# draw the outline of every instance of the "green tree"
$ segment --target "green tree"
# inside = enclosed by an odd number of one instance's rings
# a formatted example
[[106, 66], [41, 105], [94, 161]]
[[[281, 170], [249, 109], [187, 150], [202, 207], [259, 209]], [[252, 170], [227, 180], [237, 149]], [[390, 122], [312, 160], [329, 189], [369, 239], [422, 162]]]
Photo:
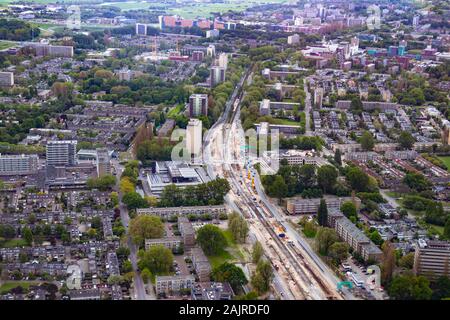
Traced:
[[22, 234], [23, 238], [29, 246], [32, 244], [33, 240], [33, 234], [30, 228], [28, 227], [24, 227], [22, 230]]
[[406, 131], [402, 131], [399, 136], [398, 138], [398, 142], [401, 148], [404, 149], [412, 149], [412, 148], [414, 144], [415, 140], [411, 133], [410, 133]]
[[374, 230], [374, 231], [370, 233], [369, 237], [371, 241], [375, 243], [377, 245], [381, 245], [383, 242], [383, 240], [381, 236], [377, 230]]
[[339, 264], [348, 257], [349, 253], [349, 247], [347, 243], [343, 242], [334, 242], [329, 248], [329, 256], [334, 259], [334, 260], [337, 265]]
[[398, 263], [400, 267], [407, 269], [412, 269], [414, 265], [414, 253], [408, 253], [400, 258]]
[[403, 182], [411, 188], [419, 192], [424, 191], [430, 188], [431, 187], [431, 183], [429, 181], [425, 176], [420, 173], [408, 172], [403, 179]]
[[151, 273], [149, 269], [148, 268], [144, 268], [141, 273], [142, 278], [145, 283], [147, 283], [151, 278]]
[[328, 216], [328, 212], [327, 205], [325, 199], [321, 199], [320, 202], [318, 210], [317, 219], [320, 226], [326, 226], [327, 224]]
[[318, 168], [317, 173], [317, 178], [318, 184], [322, 189], [324, 193], [331, 193], [333, 190], [333, 188], [336, 183], [338, 175], [338, 173], [334, 166], [329, 165], [325, 165]]
[[432, 296], [432, 291], [428, 279], [422, 276], [415, 276], [411, 274], [405, 274], [394, 277], [389, 287], [388, 292], [391, 298], [395, 300], [430, 300]]
[[361, 192], [368, 191], [370, 184], [370, 180], [368, 175], [363, 171], [359, 168], [355, 166], [349, 168], [346, 173], [345, 176], [351, 187], [351, 188], [357, 192]]
[[368, 151], [373, 150], [374, 145], [375, 143], [374, 139], [372, 135], [369, 131], [365, 131], [362, 135], [360, 139], [361, 147], [363, 150]]
[[447, 218], [447, 220], [444, 227], [443, 235], [446, 239], [450, 240], [450, 218]]
[[347, 201], [342, 204], [340, 210], [341, 208], [342, 213], [348, 218], [352, 216], [357, 217], [357, 209], [354, 203], [350, 201]]
[[339, 165], [342, 165], [341, 152], [339, 148], [337, 148], [335, 152], [334, 157], [335, 162]]
[[256, 241], [252, 248], [252, 262], [256, 264], [259, 262], [262, 257], [264, 253], [263, 247], [259, 241]]
[[220, 253], [227, 245], [227, 241], [221, 229], [211, 224], [207, 224], [198, 230], [197, 235], [197, 241], [202, 248], [206, 255], [215, 255]]
[[396, 260], [395, 248], [394, 247], [390, 241], [385, 241], [382, 246], [383, 256], [382, 255], [381, 273], [381, 277], [382, 283], [387, 284], [391, 281], [393, 273], [395, 268]]
[[339, 240], [338, 236], [334, 230], [330, 228], [319, 228], [316, 234], [315, 243], [317, 249], [320, 254], [326, 256], [328, 255], [330, 247]]
[[133, 242], [137, 245], [142, 246], [144, 243], [145, 239], [149, 239], [160, 238], [164, 235], [164, 226], [160, 218], [155, 216], [144, 215], [140, 215], [130, 220], [129, 228], [129, 233]]
[[278, 175], [277, 175], [271, 187], [270, 188], [271, 192], [269, 192], [275, 196], [275, 197], [279, 199], [279, 202], [281, 202], [281, 199], [286, 196], [287, 196], [288, 191], [288, 187], [285, 182], [282, 176]]
[[110, 285], [120, 285], [123, 281], [123, 277], [119, 275], [110, 275], [107, 280], [107, 283]]
[[233, 213], [229, 215], [228, 225], [228, 229], [231, 233], [233, 237], [234, 240], [239, 243], [243, 243], [245, 242], [248, 235], [249, 229], [247, 222], [242, 216], [235, 212], [233, 212]]
[[138, 265], [141, 270], [144, 270], [146, 267], [153, 275], [161, 274], [165, 274], [169, 272], [172, 266], [174, 257], [170, 249], [162, 245], [158, 245], [154, 246], [151, 246], [148, 250], [144, 251], [141, 250], [139, 253], [140, 260], [138, 261]]
[[450, 297], [450, 278], [446, 276], [441, 276], [435, 281], [431, 285], [433, 290], [433, 294], [432, 298], [435, 300], [439, 300], [444, 299], [448, 300]]
[[273, 277], [273, 272], [271, 264], [268, 261], [262, 260], [258, 263], [255, 274], [252, 276], [251, 283], [253, 287], [259, 295], [266, 293], [269, 290], [271, 281], [272, 281]]
[[242, 286], [248, 283], [248, 281], [242, 269], [235, 265], [225, 262], [213, 270], [211, 275], [213, 280], [219, 282], [228, 282], [231, 286], [234, 292], [238, 293], [242, 291]]
[[122, 199], [123, 203], [127, 205], [128, 210], [133, 210], [139, 208], [144, 208], [148, 207], [148, 204], [146, 200], [142, 198], [142, 197], [139, 193], [135, 192], [131, 192], [125, 194]]
[[118, 206], [119, 202], [119, 200], [118, 193], [114, 191], [110, 193], [110, 196], [112, 204], [114, 207]]
[[415, 104], [418, 105], [420, 105], [424, 103], [425, 102], [425, 98], [424, 93], [421, 88], [414, 88], [409, 91], [409, 96], [413, 99], [415, 100]]

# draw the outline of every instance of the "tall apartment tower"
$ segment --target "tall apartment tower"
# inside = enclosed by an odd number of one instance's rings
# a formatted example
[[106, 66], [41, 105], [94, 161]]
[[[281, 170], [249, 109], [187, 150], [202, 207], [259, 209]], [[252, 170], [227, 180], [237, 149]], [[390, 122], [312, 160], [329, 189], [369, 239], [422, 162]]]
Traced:
[[195, 118], [189, 120], [187, 127], [186, 136], [186, 144], [187, 152], [192, 162], [198, 162], [201, 160], [202, 154], [202, 121]]
[[207, 56], [215, 57], [215, 46], [211, 44], [210, 44], [207, 49]]
[[11, 72], [0, 72], [0, 87], [10, 87], [14, 85], [14, 74]]
[[322, 107], [323, 97], [324, 92], [323, 88], [319, 87], [317, 87], [314, 92], [314, 103], [315, 107], [320, 109]]
[[419, 15], [415, 15], [413, 18], [412, 23], [413, 27], [416, 28], [419, 26], [420, 21], [420, 17]]
[[218, 58], [218, 65], [219, 67], [223, 67], [226, 71], [227, 68], [228, 62], [228, 55], [225, 53], [221, 53]]
[[192, 117], [197, 117], [201, 115], [207, 115], [208, 105], [208, 95], [206, 94], [192, 94], [189, 99], [189, 116]]
[[100, 177], [106, 175], [111, 174], [111, 166], [109, 153], [108, 149], [104, 148], [99, 148], [95, 151], [97, 151], [97, 173], [98, 177]]
[[225, 81], [225, 79], [226, 69], [222, 67], [218, 66], [212, 66], [210, 72], [210, 84], [211, 88], [215, 87], [216, 85]]
[[147, 35], [147, 25], [145, 24], [140, 23], [136, 23], [136, 35], [145, 36]]
[[77, 140], [64, 140], [60, 141], [48, 141], [46, 148], [46, 166], [72, 166], [76, 164], [76, 156], [77, 150], [76, 152]]

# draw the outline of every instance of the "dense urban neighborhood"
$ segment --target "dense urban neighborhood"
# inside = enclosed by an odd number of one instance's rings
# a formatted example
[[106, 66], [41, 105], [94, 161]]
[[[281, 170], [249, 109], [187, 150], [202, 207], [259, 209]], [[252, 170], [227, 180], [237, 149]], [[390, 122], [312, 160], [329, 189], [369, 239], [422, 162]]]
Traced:
[[254, 0], [241, 2], [234, 0], [95, 1], [0, 1], [0, 300], [450, 300], [450, 2], [443, 0], [360, 0]]

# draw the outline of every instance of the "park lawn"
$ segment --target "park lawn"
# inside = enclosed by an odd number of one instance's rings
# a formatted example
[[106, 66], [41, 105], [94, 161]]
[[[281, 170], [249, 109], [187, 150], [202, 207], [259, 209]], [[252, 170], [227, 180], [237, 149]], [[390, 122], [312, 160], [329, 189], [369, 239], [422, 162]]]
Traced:
[[386, 192], [387, 195], [395, 199], [398, 199], [402, 197], [402, 195], [403, 194], [399, 193], [393, 191], [390, 191]]
[[0, 241], [0, 247], [7, 248], [22, 247], [27, 245], [26, 241], [23, 239], [12, 239], [10, 240], [4, 241]]
[[299, 126], [301, 125], [300, 122], [299, 122], [292, 120], [288, 119], [274, 118], [274, 124], [285, 125], [294, 125]]
[[441, 157], [438, 157], [439, 159], [443, 161], [446, 166], [448, 171], [450, 172], [450, 156], [445, 156]]
[[208, 259], [211, 265], [211, 268], [214, 269], [224, 263], [227, 262], [234, 260], [234, 256], [229, 252], [226, 250], [222, 250], [219, 254], [212, 256], [208, 256]]
[[20, 286], [26, 291], [28, 290], [30, 286], [37, 285], [39, 284], [39, 282], [31, 281], [6, 281], [0, 288], [0, 294], [5, 294], [9, 292], [10, 290], [19, 286]]
[[218, 255], [208, 256], [208, 259], [213, 269], [219, 266], [225, 262], [238, 261], [236, 260], [243, 261], [245, 260], [244, 254], [241, 251], [238, 244], [234, 240], [230, 231], [228, 230], [223, 230], [223, 233], [228, 243], [228, 247], [220, 252]]
[[9, 48], [15, 46], [15, 43], [14, 42], [6, 41], [0, 41], [0, 50], [8, 49]]
[[180, 113], [182, 108], [182, 104], [179, 104], [177, 105], [171, 109], [170, 110], [167, 114], [167, 118], [174, 118]]

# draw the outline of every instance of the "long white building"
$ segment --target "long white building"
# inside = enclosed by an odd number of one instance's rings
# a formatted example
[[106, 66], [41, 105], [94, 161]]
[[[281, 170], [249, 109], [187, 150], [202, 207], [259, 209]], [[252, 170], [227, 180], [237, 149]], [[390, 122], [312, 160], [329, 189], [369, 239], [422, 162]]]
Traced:
[[0, 155], [0, 175], [24, 175], [31, 174], [36, 172], [38, 168], [38, 155]]

